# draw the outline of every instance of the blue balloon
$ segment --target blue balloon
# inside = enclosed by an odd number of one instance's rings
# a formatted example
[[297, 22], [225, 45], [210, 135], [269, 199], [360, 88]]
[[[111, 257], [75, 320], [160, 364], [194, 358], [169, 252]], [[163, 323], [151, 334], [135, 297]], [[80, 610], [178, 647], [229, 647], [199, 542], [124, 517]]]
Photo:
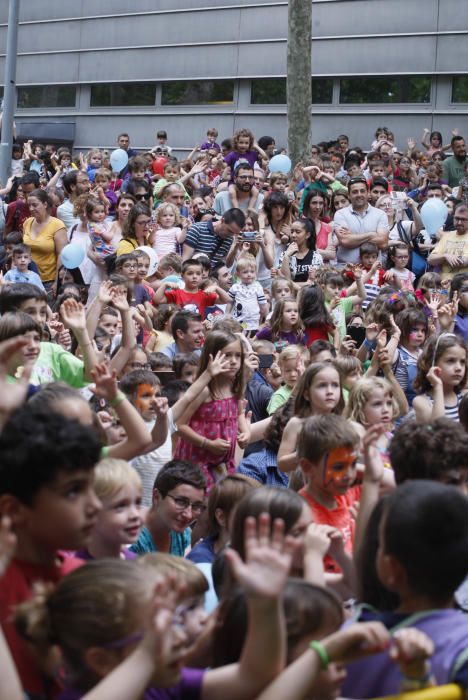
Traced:
[[123, 149], [119, 149], [114, 150], [111, 154], [110, 159], [110, 164], [114, 172], [118, 173], [122, 171], [126, 167], [128, 163], [128, 153]]
[[421, 209], [421, 217], [426, 231], [431, 235], [435, 235], [440, 228], [444, 225], [448, 215], [448, 210], [446, 205], [441, 199], [435, 198], [429, 198], [423, 205]]
[[64, 267], [68, 269], [73, 269], [78, 268], [83, 261], [85, 257], [85, 251], [82, 247], [75, 243], [70, 243], [62, 249], [61, 256], [61, 261]]
[[270, 173], [275, 172], [280, 172], [286, 175], [291, 171], [292, 163], [289, 157], [283, 154], [281, 154], [273, 157], [269, 162], [269, 169]]

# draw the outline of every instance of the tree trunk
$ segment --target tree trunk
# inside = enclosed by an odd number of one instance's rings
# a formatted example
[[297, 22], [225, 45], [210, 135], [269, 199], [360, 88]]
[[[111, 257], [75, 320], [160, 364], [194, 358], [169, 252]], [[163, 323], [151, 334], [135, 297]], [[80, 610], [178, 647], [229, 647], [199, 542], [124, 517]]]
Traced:
[[310, 154], [310, 138], [311, 116], [310, 109], [312, 100], [311, 77], [312, 4], [312, 0], [289, 0], [288, 7], [288, 36], [287, 59], [287, 97], [288, 119], [288, 149], [293, 165]]

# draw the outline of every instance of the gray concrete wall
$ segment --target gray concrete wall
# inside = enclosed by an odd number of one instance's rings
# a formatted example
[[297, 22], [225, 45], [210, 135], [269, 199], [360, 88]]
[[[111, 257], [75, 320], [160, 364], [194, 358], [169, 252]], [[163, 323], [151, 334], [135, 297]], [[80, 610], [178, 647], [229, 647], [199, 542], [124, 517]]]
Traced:
[[[254, 105], [250, 103], [250, 78], [286, 76], [287, 1], [281, 0], [134, 0], [129, 11], [129, 0], [21, 0], [17, 85], [77, 85], [76, 107], [60, 109], [16, 109], [17, 122], [62, 121], [75, 123], [75, 147], [82, 150], [94, 145], [113, 147], [118, 131], [129, 130], [134, 147], [145, 148], [153, 145], [155, 130], [166, 128], [172, 145], [182, 152], [204, 138], [207, 126], [216, 126], [223, 138], [240, 126], [249, 126], [257, 136], [268, 133], [284, 144], [286, 137], [286, 106]], [[451, 76], [466, 73], [468, 62], [468, 2], [456, 0], [313, 0], [313, 76], [334, 78], [334, 104], [313, 106], [312, 140], [318, 141], [346, 131], [354, 142], [368, 147], [375, 126], [384, 123], [392, 128], [400, 144], [407, 135], [418, 136], [423, 126], [441, 130], [445, 137], [455, 125], [464, 133], [468, 132], [468, 104], [451, 104]], [[427, 75], [433, 78], [430, 104], [339, 105], [339, 76]], [[163, 81], [228, 78], [237, 81], [232, 105], [162, 106], [160, 85]], [[155, 80], [158, 86], [153, 107], [90, 107], [90, 84]], [[0, 77], [3, 73], [8, 2], [0, 2]]]

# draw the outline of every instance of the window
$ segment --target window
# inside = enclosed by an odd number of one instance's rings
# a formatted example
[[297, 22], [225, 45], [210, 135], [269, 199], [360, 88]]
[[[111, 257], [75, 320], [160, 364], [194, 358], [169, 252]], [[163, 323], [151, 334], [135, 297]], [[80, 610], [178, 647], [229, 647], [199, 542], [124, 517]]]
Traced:
[[340, 80], [340, 104], [391, 103], [429, 103], [431, 96], [431, 79], [427, 77], [394, 77], [349, 78]]
[[455, 76], [452, 81], [452, 97], [451, 99], [452, 103], [468, 103], [468, 76]]
[[214, 81], [179, 81], [163, 83], [162, 88], [162, 105], [177, 105], [232, 104], [234, 99], [234, 80], [216, 80]]
[[18, 108], [24, 109], [39, 108], [64, 108], [75, 107], [76, 101], [76, 87], [71, 85], [65, 85], [63, 86], [31, 86], [18, 88], [18, 101], [17, 99]]
[[[251, 104], [286, 104], [287, 100], [286, 85], [286, 78], [262, 78], [251, 80]], [[313, 78], [312, 83], [312, 104], [332, 104], [333, 83], [332, 79]]]
[[123, 83], [119, 84], [97, 84], [91, 86], [91, 107], [97, 107], [132, 106], [151, 106], [155, 104], [156, 87], [156, 83]]

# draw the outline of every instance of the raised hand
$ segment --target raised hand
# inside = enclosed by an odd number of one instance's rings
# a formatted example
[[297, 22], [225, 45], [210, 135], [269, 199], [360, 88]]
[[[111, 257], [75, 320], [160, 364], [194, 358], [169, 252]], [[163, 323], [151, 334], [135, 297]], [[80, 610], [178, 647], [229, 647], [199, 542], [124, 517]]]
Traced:
[[166, 416], [168, 412], [169, 406], [167, 398], [161, 396], [159, 397], [155, 397], [153, 404], [154, 409], [157, 416]]
[[98, 397], [103, 398], [109, 402], [116, 398], [118, 392], [117, 375], [116, 370], [110, 370], [109, 366], [106, 363], [102, 362], [95, 365], [94, 369], [92, 369], [90, 373], [95, 385], [96, 386], [90, 390]]
[[66, 299], [61, 306], [60, 313], [64, 325], [73, 332], [79, 331], [78, 332], [86, 330], [86, 318], [84, 305], [74, 299]]
[[362, 440], [365, 467], [364, 472], [364, 480], [380, 484], [383, 478], [384, 472], [384, 466], [381, 454], [377, 446], [377, 442], [388, 426], [381, 424], [377, 424], [370, 427], [366, 432]]
[[257, 521], [252, 517], [246, 518], [244, 530], [245, 536], [245, 563], [234, 549], [228, 549], [225, 554], [233, 575], [239, 584], [244, 590], [247, 597], [256, 598], [276, 599], [281, 595], [291, 567], [294, 544], [293, 538], [284, 535], [284, 522], [277, 518], [270, 529], [270, 515], [262, 512]]
[[441, 379], [441, 371], [440, 367], [434, 366], [429, 369], [429, 370], [426, 376], [429, 382], [433, 388], [444, 386]]
[[113, 284], [110, 280], [106, 280], [101, 283], [98, 293], [98, 298], [100, 302], [104, 305], [110, 304], [113, 300], [112, 294], [113, 288]]
[[121, 312], [128, 311], [130, 307], [128, 302], [127, 295], [127, 291], [123, 289], [114, 286], [111, 290], [110, 296], [113, 306]]
[[329, 526], [315, 523], [311, 523], [307, 529], [304, 542], [304, 557], [309, 553], [319, 554], [321, 560], [327, 553], [330, 546], [330, 539], [329, 532], [334, 529]]
[[228, 372], [230, 368], [230, 364], [229, 361], [222, 352], [223, 351], [218, 351], [214, 358], [210, 354], [208, 363], [207, 370], [211, 377], [213, 378], [221, 374]]

